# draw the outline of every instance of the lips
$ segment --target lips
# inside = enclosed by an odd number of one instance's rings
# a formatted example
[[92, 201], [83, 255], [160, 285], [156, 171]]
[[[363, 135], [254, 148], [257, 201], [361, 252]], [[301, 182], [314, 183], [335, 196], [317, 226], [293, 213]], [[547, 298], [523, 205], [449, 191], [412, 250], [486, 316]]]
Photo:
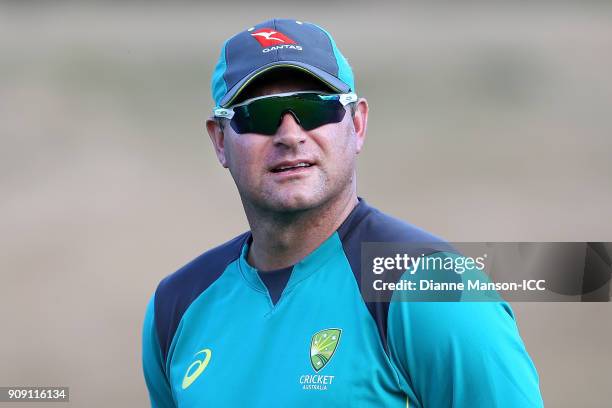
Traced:
[[274, 173], [280, 173], [292, 171], [307, 168], [313, 166], [314, 162], [307, 160], [296, 160], [292, 161], [284, 161], [277, 164], [271, 167], [270, 171]]

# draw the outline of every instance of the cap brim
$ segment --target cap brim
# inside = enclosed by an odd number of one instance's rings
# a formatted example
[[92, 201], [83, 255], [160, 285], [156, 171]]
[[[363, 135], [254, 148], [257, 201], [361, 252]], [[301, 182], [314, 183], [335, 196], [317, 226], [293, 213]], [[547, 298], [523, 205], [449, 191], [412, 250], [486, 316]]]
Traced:
[[228, 107], [252, 81], [264, 73], [276, 68], [290, 68], [299, 70], [308, 74], [319, 80], [332, 89], [340, 93], [346, 93], [351, 91], [350, 87], [345, 83], [336, 77], [316, 67], [301, 62], [293, 61], [275, 61], [275, 62], [265, 65], [250, 73], [229, 90], [219, 103], [220, 107]]

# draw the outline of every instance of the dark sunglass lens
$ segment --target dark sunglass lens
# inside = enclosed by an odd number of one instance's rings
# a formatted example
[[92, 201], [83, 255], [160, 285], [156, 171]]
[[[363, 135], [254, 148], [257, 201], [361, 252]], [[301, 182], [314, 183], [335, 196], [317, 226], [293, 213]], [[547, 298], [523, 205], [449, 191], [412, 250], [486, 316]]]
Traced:
[[234, 116], [231, 122], [232, 127], [236, 132], [241, 134], [246, 133], [253, 133], [269, 135], [275, 134], [278, 126], [278, 117], [280, 113], [275, 111], [275, 105], [262, 103], [265, 100], [259, 100], [247, 105], [234, 108]]
[[301, 94], [288, 96], [263, 98], [252, 102], [247, 105], [239, 106], [234, 108], [234, 116], [230, 123], [236, 133], [253, 133], [269, 135], [275, 134], [281, 121], [281, 116], [290, 111], [296, 118], [304, 130], [311, 130], [326, 124], [341, 122], [346, 111], [344, 107], [334, 95], [323, 100], [318, 94]]
[[302, 99], [294, 106], [294, 111], [299, 118], [301, 126], [306, 130], [311, 130], [327, 124], [341, 122], [344, 117], [346, 111], [343, 105], [337, 100], [322, 100], [318, 98], [315, 100]]

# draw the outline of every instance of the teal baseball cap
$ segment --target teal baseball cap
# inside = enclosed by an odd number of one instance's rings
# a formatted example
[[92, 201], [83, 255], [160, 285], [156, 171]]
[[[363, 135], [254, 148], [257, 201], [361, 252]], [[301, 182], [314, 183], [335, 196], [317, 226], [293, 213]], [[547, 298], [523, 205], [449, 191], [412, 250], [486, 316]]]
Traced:
[[251, 82], [260, 75], [278, 68], [289, 68], [299, 70], [311, 75], [338, 93], [355, 92], [353, 72], [347, 60], [342, 54], [330, 34], [319, 26], [311, 23], [287, 19], [271, 19], [242, 31], [225, 41], [222, 46], [220, 56], [213, 73], [211, 83], [212, 96], [217, 107], [228, 107]]

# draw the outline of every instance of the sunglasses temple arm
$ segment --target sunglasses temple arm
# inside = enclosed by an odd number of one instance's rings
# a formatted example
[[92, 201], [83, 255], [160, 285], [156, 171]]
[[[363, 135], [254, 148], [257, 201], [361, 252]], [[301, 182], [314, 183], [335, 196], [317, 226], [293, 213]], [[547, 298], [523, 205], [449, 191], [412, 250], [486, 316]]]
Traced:
[[350, 103], [355, 102], [358, 100], [357, 95], [354, 93], [348, 93], [346, 94], [342, 94], [340, 95], [339, 100], [343, 106], [345, 106]]
[[221, 118], [232, 119], [234, 115], [234, 111], [232, 109], [220, 108], [216, 108], [214, 109], [213, 110], [213, 116]]

